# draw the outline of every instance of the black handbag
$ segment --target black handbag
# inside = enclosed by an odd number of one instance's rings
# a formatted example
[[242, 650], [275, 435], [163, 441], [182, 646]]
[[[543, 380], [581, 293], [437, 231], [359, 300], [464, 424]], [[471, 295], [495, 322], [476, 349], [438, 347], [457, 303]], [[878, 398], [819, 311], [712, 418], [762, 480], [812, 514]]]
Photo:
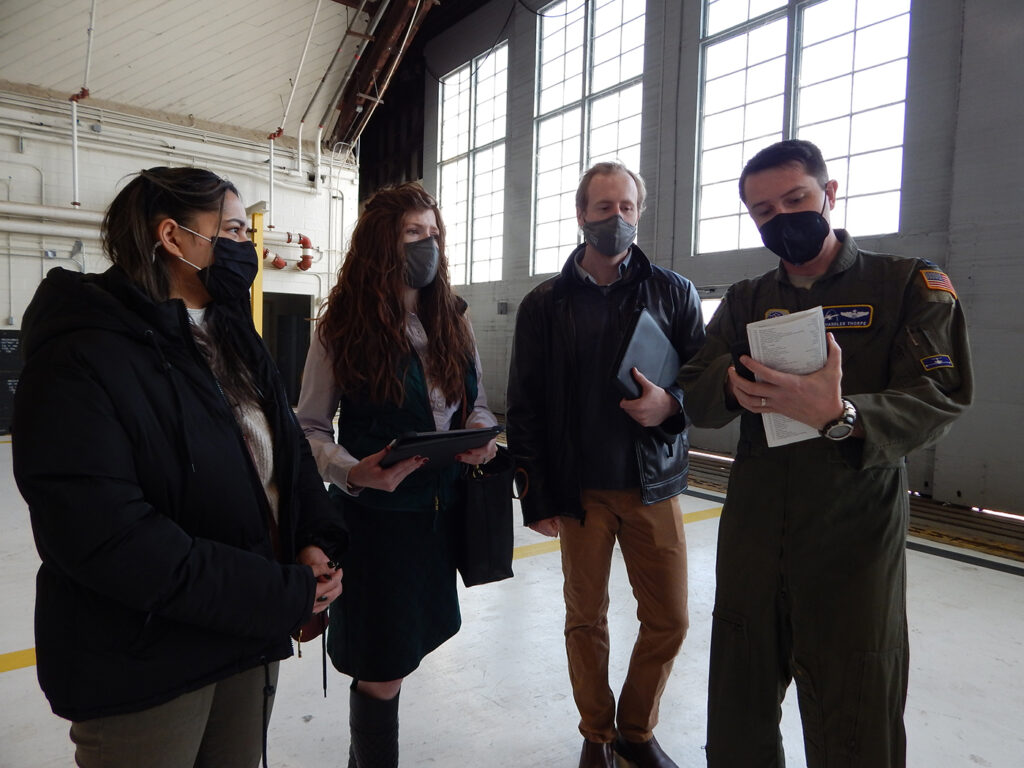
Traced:
[[507, 448], [498, 445], [496, 457], [485, 464], [474, 467], [466, 467], [462, 478], [463, 502], [460, 506], [461, 513], [456, 522], [456, 564], [465, 587], [470, 587], [502, 580], [512, 577], [513, 541], [513, 482], [516, 472], [515, 462]]

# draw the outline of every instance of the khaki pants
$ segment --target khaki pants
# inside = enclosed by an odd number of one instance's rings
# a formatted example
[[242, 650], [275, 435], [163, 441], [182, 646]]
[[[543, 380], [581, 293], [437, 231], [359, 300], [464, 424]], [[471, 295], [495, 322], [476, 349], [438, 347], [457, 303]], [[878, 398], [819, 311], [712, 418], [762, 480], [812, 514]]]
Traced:
[[[76, 722], [71, 725], [71, 739], [76, 744], [75, 761], [80, 768], [233, 768], [254, 768], [260, 761], [262, 752], [265, 670], [260, 666], [143, 711]], [[269, 664], [270, 684], [276, 686], [280, 663]], [[274, 697], [270, 696], [267, 705], [268, 720]]]
[[[584, 524], [569, 518], [559, 518], [566, 612], [565, 635], [571, 685], [581, 718], [580, 731], [587, 740], [598, 742], [613, 741], [617, 731], [628, 741], [641, 742], [649, 740], [657, 723], [660, 698], [688, 627], [686, 553], [681, 508], [676, 498], [646, 506], [642, 504], [639, 489], [622, 490], [584, 490], [581, 499], [586, 515]], [[616, 537], [619, 542], [637, 605], [640, 627], [616, 710], [616, 701], [608, 683], [609, 640], [607, 619], [609, 571]]]

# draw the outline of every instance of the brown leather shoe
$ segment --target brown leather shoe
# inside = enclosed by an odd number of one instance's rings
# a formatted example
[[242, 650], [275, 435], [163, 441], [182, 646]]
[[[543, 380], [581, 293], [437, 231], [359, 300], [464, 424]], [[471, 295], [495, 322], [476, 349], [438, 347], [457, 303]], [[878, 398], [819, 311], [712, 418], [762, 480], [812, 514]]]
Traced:
[[646, 742], [634, 742], [628, 741], [619, 736], [614, 743], [614, 751], [625, 760], [637, 768], [678, 768], [677, 764], [664, 752], [654, 737]]
[[580, 757], [579, 768], [615, 768], [612, 743], [605, 743], [595, 742], [584, 739], [584, 742]]

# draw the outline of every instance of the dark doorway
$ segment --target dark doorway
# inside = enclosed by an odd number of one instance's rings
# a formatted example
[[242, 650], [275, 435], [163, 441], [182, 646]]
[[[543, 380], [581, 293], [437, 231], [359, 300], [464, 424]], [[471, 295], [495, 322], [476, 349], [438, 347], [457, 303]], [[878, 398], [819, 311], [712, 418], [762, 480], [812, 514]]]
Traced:
[[282, 376], [290, 404], [297, 405], [301, 382], [301, 376], [310, 340], [312, 322], [311, 296], [303, 294], [268, 293], [264, 293], [263, 338]]

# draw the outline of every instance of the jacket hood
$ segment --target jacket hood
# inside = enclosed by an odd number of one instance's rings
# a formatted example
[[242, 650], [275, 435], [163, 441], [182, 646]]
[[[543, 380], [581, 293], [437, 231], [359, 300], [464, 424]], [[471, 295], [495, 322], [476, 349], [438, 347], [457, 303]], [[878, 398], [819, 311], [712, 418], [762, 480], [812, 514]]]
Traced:
[[165, 336], [173, 333], [174, 301], [157, 305], [134, 286], [119, 267], [115, 266], [100, 274], [83, 274], [60, 268], [52, 269], [40, 285], [25, 312], [22, 328], [22, 348], [26, 361], [48, 342], [68, 333], [90, 329], [103, 330], [140, 338], [148, 331], [154, 330]]

